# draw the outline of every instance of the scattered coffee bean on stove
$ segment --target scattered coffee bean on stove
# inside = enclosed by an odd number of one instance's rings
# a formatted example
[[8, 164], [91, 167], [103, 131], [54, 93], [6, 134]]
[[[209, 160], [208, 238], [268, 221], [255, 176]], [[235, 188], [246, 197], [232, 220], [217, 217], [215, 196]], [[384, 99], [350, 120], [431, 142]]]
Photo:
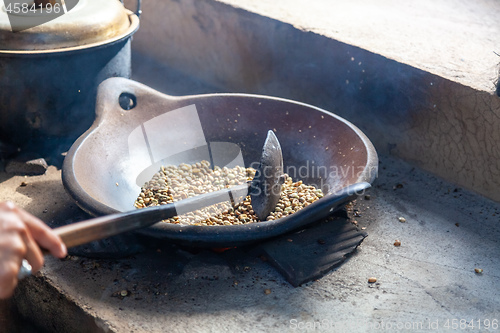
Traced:
[[483, 272], [483, 269], [479, 268], [475, 268], [475, 273], [480, 274], [484, 273]]
[[397, 240], [394, 242], [394, 246], [398, 247], [401, 246], [401, 241]]
[[[250, 181], [254, 178], [256, 170], [252, 168], [246, 168], [238, 166], [231, 168], [215, 166], [212, 170], [209, 162], [205, 160], [194, 164], [181, 164], [177, 166], [162, 166], [158, 172], [142, 187], [141, 191], [134, 204], [135, 208], [143, 208], [152, 206], [163, 205], [198, 195], [223, 189]], [[250, 195], [240, 200], [233, 206], [228, 202], [216, 204], [199, 210], [174, 217], [164, 221], [175, 224], [208, 226], [217, 225], [237, 225], [260, 222], [252, 208]], [[323, 192], [313, 186], [304, 185], [301, 181], [293, 182], [291, 177], [285, 174], [285, 180], [281, 190], [281, 196], [274, 211], [266, 218], [268, 222], [294, 213], [323, 197]]]
[[400, 217], [398, 218], [399, 222], [404, 223], [406, 222], [406, 219], [404, 217]]
[[394, 190], [403, 188], [404, 187], [403, 184], [399, 183], [394, 186], [393, 187]]
[[374, 283], [378, 280], [377, 279], [376, 277], [371, 277], [369, 278], [368, 279], [368, 283]]

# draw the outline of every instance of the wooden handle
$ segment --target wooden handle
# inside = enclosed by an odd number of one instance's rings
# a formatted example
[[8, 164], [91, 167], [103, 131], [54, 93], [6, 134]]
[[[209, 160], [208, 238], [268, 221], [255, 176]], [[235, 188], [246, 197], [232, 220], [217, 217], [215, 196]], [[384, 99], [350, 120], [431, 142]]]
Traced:
[[129, 212], [104, 216], [80, 222], [67, 225], [54, 229], [54, 230], [61, 238], [68, 248], [80, 245], [119, 234], [128, 231], [148, 226], [167, 218], [174, 217], [176, 212], [174, 204], [169, 204], [168, 207], [161, 207], [164, 209], [159, 209], [160, 206]]
[[227, 200], [234, 193], [246, 193], [251, 183], [248, 183], [221, 190], [200, 195], [165, 205], [150, 207], [128, 212], [109, 215], [71, 224], [53, 229], [61, 238], [68, 248], [88, 243], [97, 240], [102, 239], [128, 231], [134, 230], [152, 225], [162, 220], [176, 216], [178, 211], [184, 212], [193, 211]]

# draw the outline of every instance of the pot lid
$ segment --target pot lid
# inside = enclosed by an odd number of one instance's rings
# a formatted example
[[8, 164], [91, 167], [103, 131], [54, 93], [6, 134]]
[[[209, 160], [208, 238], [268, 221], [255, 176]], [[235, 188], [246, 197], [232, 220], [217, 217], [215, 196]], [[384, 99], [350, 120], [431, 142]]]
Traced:
[[43, 53], [85, 48], [105, 44], [132, 34], [138, 28], [139, 20], [137, 16], [130, 11], [125, 9], [122, 3], [118, 0], [4, 0], [4, 5], [0, 5], [0, 53], [23, 53], [23, 51], [31, 51], [28, 53]]

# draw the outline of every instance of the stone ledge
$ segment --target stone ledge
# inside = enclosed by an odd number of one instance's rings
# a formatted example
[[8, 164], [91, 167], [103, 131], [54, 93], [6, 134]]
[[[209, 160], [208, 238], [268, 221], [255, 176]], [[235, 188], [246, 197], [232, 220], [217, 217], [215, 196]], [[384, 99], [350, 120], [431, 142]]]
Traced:
[[[500, 138], [500, 99], [493, 94], [497, 58], [492, 47], [499, 45], [500, 29], [496, 23], [500, 7], [495, 1], [472, 5], [443, 2], [433, 13], [428, 0], [412, 10], [387, 0], [375, 8], [361, 2], [343, 2], [334, 16], [338, 21], [328, 20], [328, 10], [320, 11], [325, 2], [314, 2], [306, 8], [298, 1], [286, 2], [286, 12], [284, 2], [216, 1], [145, 1], [141, 27], [133, 42], [134, 50], [226, 91], [254, 93], [284, 97], [318, 106], [348, 119], [362, 129], [374, 143], [378, 151], [402, 158], [449, 181], [500, 202], [500, 167], [497, 162], [500, 158], [500, 149], [497, 144]], [[344, 24], [345, 29], [335, 30], [334, 23]], [[354, 29], [365, 32], [362, 38], [354, 33]], [[434, 26], [443, 34], [431, 35]], [[388, 38], [380, 38], [384, 27]], [[357, 12], [357, 5], [366, 10]], [[389, 37], [394, 43], [385, 43]], [[457, 45], [453, 52], [447, 49]]]
[[253, 0], [249, 1], [235, 0], [217, 0], [220, 2], [287, 23], [303, 31], [310, 31], [372, 52], [478, 90], [492, 92], [499, 75], [500, 53], [500, 25], [497, 20], [500, 15], [500, 4], [496, 1], [460, 2], [449, 0], [440, 1], [424, 0], [410, 3], [393, 0], [379, 0], [375, 1], [357, 0], [331, 2], [322, 0], [307, 1], [303, 0]]

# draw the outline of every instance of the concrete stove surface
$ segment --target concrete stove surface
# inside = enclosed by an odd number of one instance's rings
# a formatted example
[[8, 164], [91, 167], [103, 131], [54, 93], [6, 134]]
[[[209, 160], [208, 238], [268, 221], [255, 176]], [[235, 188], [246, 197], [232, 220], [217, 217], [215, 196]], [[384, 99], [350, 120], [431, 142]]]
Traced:
[[[21, 282], [15, 299], [22, 313], [52, 332], [213, 332], [228, 331], [269, 332], [300, 331], [314, 324], [323, 331], [373, 332], [377, 328], [412, 327], [408, 331], [426, 330], [429, 325], [438, 325], [440, 332], [464, 319], [469, 324], [473, 319], [475, 327], [500, 319], [499, 261], [500, 257], [500, 205], [454, 186], [391, 157], [381, 156], [380, 175], [370, 193], [369, 201], [363, 197], [356, 202], [358, 226], [368, 233], [368, 237], [348, 261], [319, 280], [294, 288], [286, 282], [280, 274], [248, 248], [230, 250], [222, 255], [207, 251], [194, 253], [166, 244], [151, 242], [144, 252], [126, 258], [109, 260], [72, 257], [62, 261], [48, 256], [42, 273]], [[0, 200], [10, 199], [50, 224], [79, 221], [86, 218], [65, 193], [60, 180], [60, 171], [51, 165], [45, 175], [28, 177], [0, 174], [1, 185]], [[368, 284], [369, 277], [377, 277], [377, 283]], [[475, 273], [474, 268], [484, 269], [482, 274]], [[395, 240], [401, 240], [401, 246], [394, 247]], [[398, 217], [404, 217], [407, 222], [401, 223]], [[474, 331], [468, 326], [462, 331]]]

